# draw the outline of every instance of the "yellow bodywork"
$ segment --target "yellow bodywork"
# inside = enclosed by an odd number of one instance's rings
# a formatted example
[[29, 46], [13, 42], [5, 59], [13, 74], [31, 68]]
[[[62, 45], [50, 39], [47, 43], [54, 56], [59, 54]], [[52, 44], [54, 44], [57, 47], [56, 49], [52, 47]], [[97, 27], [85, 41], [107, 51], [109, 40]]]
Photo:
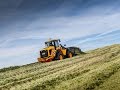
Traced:
[[[38, 58], [38, 61], [41, 62], [49, 62], [55, 59], [55, 58], [57, 54], [56, 55], [57, 51], [61, 51], [60, 52], [62, 56], [66, 56], [67, 54], [67, 49], [63, 47], [60, 45], [57, 47], [56, 48], [53, 44], [53, 46], [49, 46], [43, 49], [43, 50], [48, 51], [47, 55], [48, 54], [46, 57], [42, 57]], [[50, 42], [58, 41], [56, 42], [61, 41], [59, 39], [55, 39], [53, 40], [46, 41], [49, 43]], [[42, 50], [41, 49], [41, 51], [42, 51]]]
[[[56, 51], [59, 50], [61, 50], [62, 54], [65, 55], [66, 55], [66, 49], [64, 49], [61, 47], [57, 47], [55, 51], [55, 47], [54, 46], [50, 46], [50, 47], [45, 48], [42, 50], [47, 50], [48, 52], [48, 57], [40, 58], [38, 58], [38, 61], [41, 62], [49, 62], [53, 60], [56, 55]], [[49, 51], [51, 50], [51, 55]]]

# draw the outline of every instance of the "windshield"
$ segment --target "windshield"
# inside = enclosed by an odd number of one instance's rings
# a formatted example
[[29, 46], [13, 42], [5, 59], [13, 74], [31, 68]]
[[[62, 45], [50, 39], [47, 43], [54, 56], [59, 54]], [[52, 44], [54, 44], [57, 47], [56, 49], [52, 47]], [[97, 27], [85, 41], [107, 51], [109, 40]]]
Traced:
[[59, 45], [58, 41], [53, 41], [49, 42], [45, 42], [45, 46], [47, 47], [52, 46], [59, 47]]
[[54, 46], [54, 42], [52, 41], [50, 42], [45, 42], [45, 46], [47, 47], [52, 46]]

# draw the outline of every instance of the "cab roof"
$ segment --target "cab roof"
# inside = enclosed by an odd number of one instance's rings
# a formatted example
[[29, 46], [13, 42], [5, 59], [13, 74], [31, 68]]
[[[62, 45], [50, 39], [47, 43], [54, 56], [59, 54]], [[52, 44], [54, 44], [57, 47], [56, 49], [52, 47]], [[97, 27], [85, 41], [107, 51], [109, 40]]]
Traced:
[[49, 40], [44, 43], [55, 41], [60, 41], [60, 39], [49, 39]]

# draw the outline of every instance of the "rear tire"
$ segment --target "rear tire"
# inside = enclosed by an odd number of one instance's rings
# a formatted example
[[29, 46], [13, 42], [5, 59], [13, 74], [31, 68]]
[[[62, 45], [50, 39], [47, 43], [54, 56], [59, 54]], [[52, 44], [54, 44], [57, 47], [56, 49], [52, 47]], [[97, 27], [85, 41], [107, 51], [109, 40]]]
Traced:
[[73, 56], [71, 52], [69, 54], [69, 58], [72, 58]]
[[70, 52], [68, 52], [67, 55], [68, 58], [72, 58], [73, 56], [74, 55]]
[[59, 56], [59, 60], [63, 60], [63, 55], [60, 54]]

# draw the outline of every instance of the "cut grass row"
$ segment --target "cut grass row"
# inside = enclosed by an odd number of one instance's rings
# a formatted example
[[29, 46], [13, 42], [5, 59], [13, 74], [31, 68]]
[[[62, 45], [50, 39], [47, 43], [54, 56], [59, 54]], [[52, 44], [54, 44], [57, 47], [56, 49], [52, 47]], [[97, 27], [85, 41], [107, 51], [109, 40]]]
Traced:
[[[75, 60], [73, 64], [73, 61], [71, 64], [71, 62], [61, 65], [63, 64], [61, 64], [57, 66], [52, 67], [52, 70], [50, 67], [47, 69], [45, 69], [45, 73], [43, 69], [40, 73], [39, 70], [37, 73], [39, 74], [33, 73], [33, 75], [32, 76], [28, 76], [28, 80], [27, 77], [23, 79], [22, 77], [23, 80], [17, 79], [19, 80], [17, 80], [20, 84], [20, 81], [22, 81], [21, 84], [24, 80], [24, 82], [27, 82], [38, 77], [38, 78], [43, 77], [50, 74], [51, 73], [53, 73], [60, 71], [64, 69], [66, 69], [73, 66], [73, 65], [78, 63], [82, 61], [80, 60], [76, 60], [76, 62]], [[16, 80], [13, 78], [12, 77], [11, 81], [14, 82], [17, 84], [18, 83], [14, 81]], [[10, 83], [9, 85], [7, 82], [7, 86], [10, 85], [10, 86], [15, 83]], [[10, 82], [9, 80], [8, 82]], [[62, 69], [62, 67], [63, 67], [63, 68]], [[26, 76], [26, 75], [25, 74], [25, 76]], [[17, 77], [16, 76], [16, 78], [17, 78]], [[50, 73], [49, 73], [49, 72], [50, 72]]]
[[[101, 49], [101, 48], [87, 52], [88, 54], [78, 56], [71, 59], [67, 59], [62, 61], [56, 61], [48, 63], [41, 63], [43, 64], [37, 63], [31, 64], [22, 66], [22, 67], [10, 69], [7, 69], [0, 72], [0, 89], [22, 90], [23, 89], [41, 90], [50, 89], [62, 89], [60, 90], [68, 89], [66, 90], [71, 89], [86, 90], [93, 89], [100, 86], [108, 78], [113, 74], [119, 69], [119, 64], [118, 64], [120, 56], [120, 45], [114, 45], [112, 46], [106, 47]], [[109, 77], [108, 77], [104, 79], [104, 73], [106, 73], [110, 74]], [[91, 79], [91, 83], [90, 81], [88, 82], [86, 81], [86, 77]], [[99, 80], [97, 80], [96, 82], [97, 76]], [[111, 65], [113, 66], [115, 67], [111, 67]], [[99, 71], [100, 69], [100, 72], [96, 72]], [[106, 72], [103, 71], [105, 70]], [[110, 68], [110, 72], [109, 70]], [[96, 84], [97, 82], [97, 86]]]
[[[1, 74], [1, 76], [3, 78], [2, 76], [4, 76], [4, 78], [7, 78], [7, 77], [5, 77], [5, 76], [8, 76], [9, 77], [10, 74], [10, 77], [14, 75], [24, 74], [24, 73], [33, 72], [37, 70], [39, 70], [50, 66], [52, 66], [56, 64], [59, 64], [59, 62], [51, 63], [50, 64], [47, 63], [47, 64], [38, 64], [37, 62], [35, 65], [31, 65], [30, 67], [22, 67], [22, 68], [18, 69], [16, 71], [14, 70], [11, 71], [11, 70], [9, 72], [3, 73], [4, 75]], [[89, 56], [88, 58], [93, 56], [94, 57], [95, 55], [92, 54], [92, 56], [90, 56], [90, 54], [87, 55], [85, 55], [85, 57]], [[78, 57], [79, 59], [80, 57]], [[69, 61], [67, 60], [67, 62]], [[65, 63], [65, 61], [63, 63]], [[9, 73], [9, 72], [11, 72]], [[103, 53], [104, 54], [104, 53]], [[62, 63], [62, 62], [61, 63]], [[12, 71], [13, 71], [13, 72]]]
[[120, 70], [119, 68], [118, 72], [117, 72], [109, 78], [108, 77], [108, 81], [107, 79], [103, 84], [96, 88], [94, 89], [97, 90], [120, 90]]
[[[36, 80], [34, 79], [40, 78], [44, 76], [49, 75], [49, 71], [50, 73], [54, 73], [56, 70], [56, 72], [60, 70], [69, 68], [69, 67], [74, 66], [72, 65], [80, 62], [83, 60], [79, 60], [78, 62], [77, 58], [73, 64], [73, 62], [71, 63], [65, 64], [64, 67], [61, 63], [61, 66], [54, 67], [53, 66], [51, 70], [50, 67], [46, 70], [46, 68], [44, 73], [44, 69], [42, 72], [38, 71], [39, 72], [33, 72], [33, 73], [29, 75], [25, 74], [27, 75], [21, 75], [24, 76], [24, 77], [18, 77], [20, 78], [17, 77], [13, 78], [15, 77], [7, 79], [6, 78], [6, 82], [4, 81], [5, 82], [1, 84], [3, 84], [7, 83], [7, 86], [10, 85], [10, 86], [16, 83], [16, 84], [19, 84], [23, 82], [27, 82], [32, 80], [32, 79]], [[95, 59], [97, 58], [96, 56]], [[63, 67], [65, 68], [60, 68]], [[65, 67], [66, 65], [67, 67]], [[15, 83], [13, 83], [14, 81]], [[6, 86], [5, 84], [4, 86]], [[90, 58], [89, 57], [89, 59], [90, 59]], [[93, 58], [92, 57], [92, 59], [93, 59]], [[100, 61], [100, 60], [99, 59], [99, 61]], [[93, 61], [92, 60], [92, 62], [93, 62]], [[57, 69], [54, 69], [55, 68]], [[26, 76], [27, 77], [25, 77], [25, 76]], [[18, 82], [17, 83], [17, 81], [18, 81]], [[20, 81], [21, 81], [21, 82], [20, 83]], [[9, 84], [8, 83], [9, 81]]]
[[[10, 74], [14, 75], [13, 74], [17, 74], [18, 75], [18, 74], [23, 74], [25, 72], [26, 73], [26, 72], [31, 72], [35, 70], [41, 69], [49, 66], [53, 66], [54, 64], [58, 64], [59, 62], [56, 62], [55, 63], [53, 62], [53, 63], [47, 63], [47, 64], [39, 64], [39, 63], [31, 64], [27, 66], [27, 65], [24, 66], [16, 70], [16, 73], [15, 70], [13, 70], [11, 71], [10, 69], [9, 72], [6, 72], [7, 76], [7, 77], [10, 71]], [[99, 52], [97, 55], [100, 54], [101, 55], [101, 49], [99, 50], [98, 51], [96, 50], [97, 52]], [[111, 51], [107, 47], [106, 53]], [[93, 55], [93, 53], [91, 55]], [[25, 70], [23, 71], [23, 69]], [[95, 52], [96, 55], [96, 52]], [[86, 58], [86, 55], [85, 55]], [[88, 56], [90, 55], [90, 54]], [[16, 68], [14, 67], [14, 68]], [[12, 72], [13, 71], [13, 73]], [[115, 48], [115, 47], [114, 47]], [[103, 52], [103, 51], [102, 51]], [[104, 54], [104, 53], [103, 54]], [[94, 55], [95, 56], [95, 55]], [[64, 61], [65, 62], [65, 61]], [[5, 73], [4, 74], [5, 74]]]

